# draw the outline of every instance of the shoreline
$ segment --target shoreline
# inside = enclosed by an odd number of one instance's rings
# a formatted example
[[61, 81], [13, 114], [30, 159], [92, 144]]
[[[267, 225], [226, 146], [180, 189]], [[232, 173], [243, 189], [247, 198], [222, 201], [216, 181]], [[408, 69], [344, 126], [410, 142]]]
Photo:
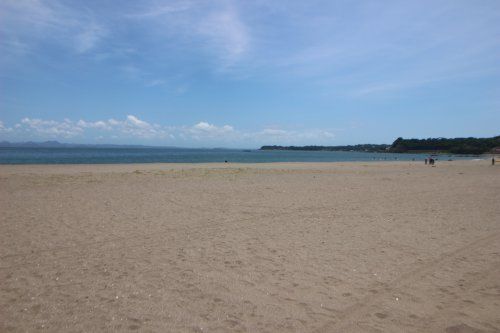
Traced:
[[[0, 165], [89, 165], [154, 164], [205, 164], [222, 163], [227, 160], [230, 164], [241, 163], [259, 164], [276, 163], [326, 163], [349, 162], [371, 162], [406, 161], [422, 161], [430, 156], [426, 154], [373, 153], [367, 152], [321, 151], [257, 151], [250, 153], [239, 151], [215, 152], [211, 153], [203, 152], [199, 153], [180, 150], [176, 153], [158, 153], [153, 150], [138, 150], [138, 152], [121, 152], [115, 149], [108, 152], [96, 149], [81, 154], [76, 150], [64, 150], [60, 153], [54, 150], [44, 150], [40, 153], [34, 152], [23, 153], [15, 150], [11, 152], [0, 152]], [[494, 155], [454, 155], [445, 154], [434, 157], [443, 160], [457, 160], [486, 159]]]
[[[3, 173], [30, 172], [43, 171], [43, 173], [51, 173], [49, 171], [63, 171], [84, 172], [132, 172], [138, 170], [158, 170], [201, 169], [232, 169], [239, 168], [262, 169], [307, 169], [311, 168], [324, 169], [339, 167], [359, 166], [363, 165], [372, 166], [420, 166], [431, 167], [428, 165], [424, 165], [423, 161], [413, 161], [385, 160], [383, 161], [356, 161], [312, 162], [260, 162], [256, 163], [236, 162], [223, 163], [219, 162], [185, 163], [123, 163], [69, 164], [0, 164], [0, 175]], [[469, 160], [455, 160], [451, 161], [445, 160], [438, 160], [437, 165], [456, 165], [477, 165], [483, 161], [483, 165], [490, 165], [489, 159], [473, 159]]]

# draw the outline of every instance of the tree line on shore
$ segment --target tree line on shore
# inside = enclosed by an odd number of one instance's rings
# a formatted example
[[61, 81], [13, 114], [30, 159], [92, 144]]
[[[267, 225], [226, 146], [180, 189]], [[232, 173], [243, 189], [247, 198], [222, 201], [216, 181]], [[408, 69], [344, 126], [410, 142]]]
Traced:
[[466, 138], [439, 138], [417, 139], [405, 139], [401, 137], [397, 138], [391, 145], [387, 144], [366, 144], [335, 146], [320, 146], [316, 145], [300, 146], [286, 146], [272, 145], [262, 146], [259, 150], [285, 150], [308, 151], [351, 151], [374, 152], [412, 153], [427, 153], [431, 152], [440, 153], [465, 154], [481, 154], [490, 152], [495, 148], [500, 148], [500, 136], [496, 136], [491, 138], [476, 138], [472, 137]]
[[443, 152], [455, 154], [481, 154], [490, 152], [493, 148], [500, 147], [500, 136], [489, 138], [476, 138], [472, 137], [466, 138], [439, 138], [417, 139], [407, 139], [399, 138], [395, 140], [391, 146], [390, 151], [393, 152]]

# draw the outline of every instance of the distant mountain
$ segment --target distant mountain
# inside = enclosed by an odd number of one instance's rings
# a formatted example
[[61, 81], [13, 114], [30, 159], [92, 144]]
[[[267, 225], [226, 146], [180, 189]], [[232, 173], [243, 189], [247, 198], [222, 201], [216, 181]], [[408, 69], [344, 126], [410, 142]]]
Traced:
[[50, 147], [59, 146], [60, 144], [59, 142], [55, 141], [48, 141], [39, 143], [35, 142], [27, 141], [29, 142], [17, 142], [1, 141], [0, 143], [0, 147]]

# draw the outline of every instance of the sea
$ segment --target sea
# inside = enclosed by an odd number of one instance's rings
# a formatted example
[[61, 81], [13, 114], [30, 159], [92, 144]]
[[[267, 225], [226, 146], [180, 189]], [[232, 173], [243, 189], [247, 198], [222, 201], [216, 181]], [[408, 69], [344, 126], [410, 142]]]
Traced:
[[[211, 163], [215, 162], [244, 163], [293, 162], [323, 162], [382, 161], [413, 161], [424, 160], [429, 155], [421, 154], [380, 153], [349, 151], [291, 151], [239, 149], [198, 149], [139, 147], [135, 148], [90, 148], [86, 147], [56, 148], [0, 147], [0, 164], [113, 164], [136, 163]], [[438, 155], [437, 160], [461, 160], [478, 158], [473, 156], [449, 155]]]

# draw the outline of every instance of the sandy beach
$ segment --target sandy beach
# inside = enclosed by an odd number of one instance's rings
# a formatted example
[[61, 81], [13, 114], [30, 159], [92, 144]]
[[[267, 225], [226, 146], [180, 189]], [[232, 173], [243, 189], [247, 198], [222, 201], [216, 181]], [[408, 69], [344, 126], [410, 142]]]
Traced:
[[53, 331], [235, 332], [500, 332], [500, 165], [491, 166], [488, 160], [441, 162], [432, 168], [420, 162], [224, 164], [50, 165], [0, 166], [0, 332]]

